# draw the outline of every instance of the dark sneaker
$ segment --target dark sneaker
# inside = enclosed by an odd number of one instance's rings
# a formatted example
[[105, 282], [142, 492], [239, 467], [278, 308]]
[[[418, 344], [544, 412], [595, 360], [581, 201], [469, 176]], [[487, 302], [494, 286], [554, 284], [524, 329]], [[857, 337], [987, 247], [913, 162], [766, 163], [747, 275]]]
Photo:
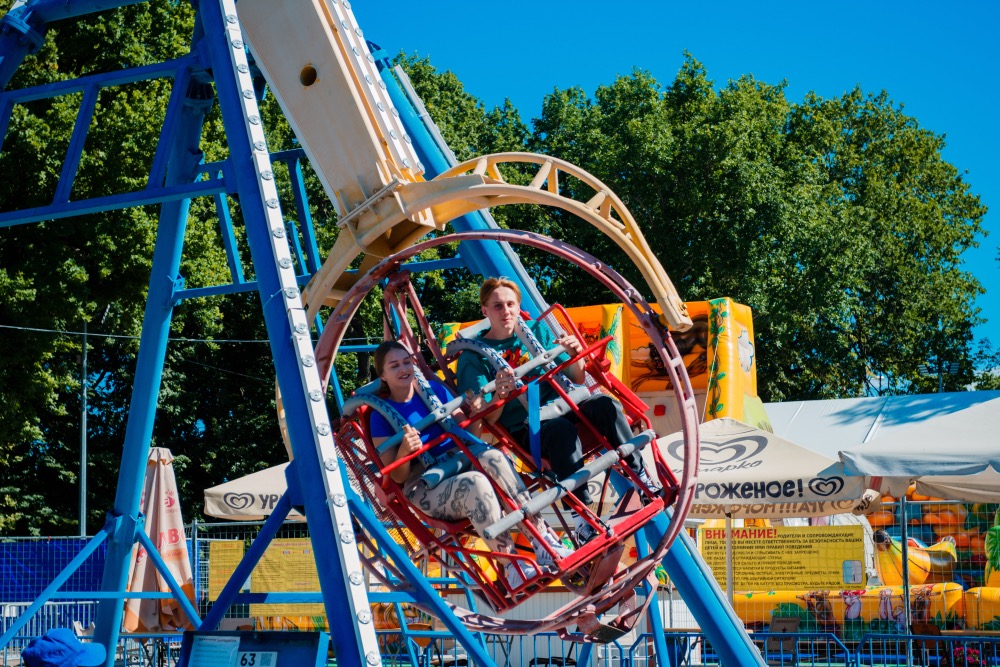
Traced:
[[581, 520], [574, 530], [574, 538], [578, 546], [582, 546], [592, 540], [601, 533], [587, 522]]

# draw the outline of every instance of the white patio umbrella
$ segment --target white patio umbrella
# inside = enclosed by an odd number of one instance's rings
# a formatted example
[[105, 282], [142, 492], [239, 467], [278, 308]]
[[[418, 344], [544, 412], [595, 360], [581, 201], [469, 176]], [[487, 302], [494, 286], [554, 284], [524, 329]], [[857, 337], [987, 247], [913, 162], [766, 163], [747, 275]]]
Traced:
[[[704, 422], [699, 428], [699, 469], [689, 517], [726, 518], [727, 595], [731, 603], [734, 595], [732, 566], [733, 554], [731, 519], [744, 517], [778, 519], [821, 516], [849, 513], [871, 502], [874, 492], [866, 492], [865, 479], [844, 476], [840, 462], [773, 434], [728, 418]], [[683, 441], [680, 432], [660, 439], [656, 442], [668, 464], [679, 477], [683, 458]]]
[[[206, 515], [224, 519], [249, 521], [260, 520], [271, 514], [278, 500], [287, 488], [285, 470], [290, 463], [286, 462], [204, 490], [204, 511]], [[298, 521], [305, 521], [305, 516], [292, 509], [287, 518]]]
[[[699, 427], [700, 439], [699, 467], [694, 498], [689, 516], [706, 518], [743, 517], [781, 519], [796, 517], [812, 517], [852, 512], [864, 501], [866, 486], [864, 479], [846, 476], [839, 462], [822, 454], [800, 446], [779, 436], [728, 418], [707, 421]], [[679, 475], [683, 458], [683, 440], [679, 433], [658, 439], [657, 443], [668, 465]]]

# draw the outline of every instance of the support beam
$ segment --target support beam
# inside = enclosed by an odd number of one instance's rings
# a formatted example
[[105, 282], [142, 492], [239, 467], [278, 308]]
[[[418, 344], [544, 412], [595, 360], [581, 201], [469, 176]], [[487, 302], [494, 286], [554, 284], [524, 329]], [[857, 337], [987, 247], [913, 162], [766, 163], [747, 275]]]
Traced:
[[314, 551], [321, 590], [339, 665], [350, 667], [379, 664], [379, 651], [361, 571], [360, 560], [330, 421], [309, 333], [310, 327], [298, 287], [249, 68], [234, 0], [201, 1], [199, 11], [205, 26], [207, 56], [213, 72], [256, 279], [286, 417], [286, 423], [297, 472], [289, 481], [289, 493], [304, 504]]
[[75, 0], [71, 2], [64, 0], [17, 0], [4, 17], [0, 18], [0, 89], [4, 88], [23, 60], [25, 56], [36, 52], [44, 42], [49, 23], [51, 22], [138, 3], [147, 0]]
[[[101, 591], [125, 593], [136, 530], [141, 530], [139, 518], [140, 502], [173, 311], [173, 295], [178, 279], [190, 199], [164, 203], [161, 210], [142, 331], [115, 500], [111, 515], [119, 519], [118, 528], [110, 535]], [[199, 147], [204, 120], [213, 103], [207, 84], [197, 82], [186, 69], [174, 84], [188, 87], [167, 172], [167, 183], [191, 183], [202, 157]], [[122, 600], [112, 599], [99, 602], [95, 640], [107, 647], [116, 646], [123, 613]], [[114, 651], [109, 651], [107, 667], [113, 667]]]
[[[765, 667], [762, 654], [751, 641], [742, 622], [726, 599], [707, 566], [700, 556], [692, 539], [682, 530], [672, 544], [662, 562], [671, 580], [680, 593], [705, 636], [719, 655], [722, 665], [756, 666]], [[670, 509], [662, 515], [655, 516], [643, 529], [648, 544], [657, 544], [668, 529]], [[612, 473], [611, 482], [618, 494], [623, 495], [631, 484], [619, 474]], [[662, 633], [662, 627], [653, 631]]]

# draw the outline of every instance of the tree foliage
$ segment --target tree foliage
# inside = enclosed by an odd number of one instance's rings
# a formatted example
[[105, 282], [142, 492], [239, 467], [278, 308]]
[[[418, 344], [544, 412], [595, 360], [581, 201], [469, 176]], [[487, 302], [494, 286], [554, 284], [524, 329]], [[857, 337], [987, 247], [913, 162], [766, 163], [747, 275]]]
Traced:
[[[88, 531], [98, 529], [114, 498], [128, 414], [159, 213], [158, 207], [143, 207], [0, 230], [0, 323], [16, 328], [0, 329], [4, 348], [12, 351], [0, 365], [3, 391], [0, 428], [0, 531], [8, 533], [64, 534], [76, 532], [80, 437], [82, 329], [88, 328]], [[274, 373], [256, 295], [190, 300], [175, 308], [151, 446], [164, 446], [173, 450], [186, 516], [197, 516], [202, 489], [284, 459], [274, 408]], [[167, 60], [187, 53], [195, 18], [189, 4], [160, 2], [135, 5], [51, 26], [41, 52], [24, 60], [9, 88], [19, 88]], [[171, 88], [171, 80], [156, 80], [102, 90], [73, 189], [74, 200], [141, 189], [147, 180]], [[0, 158], [0, 200], [5, 211], [47, 204], [55, 191], [81, 96], [68, 95], [15, 107]], [[189, 288], [214, 285], [230, 280], [211, 199], [194, 200], [187, 226], [181, 272]], [[228, 153], [217, 108], [206, 119], [201, 147], [209, 160], [224, 158]], [[272, 99], [265, 101], [271, 139], [277, 150], [291, 147], [291, 132]], [[249, 259], [240, 226], [236, 226], [244, 260]], [[230, 200], [237, 223], [240, 208]], [[321, 190], [313, 177], [309, 187]]]
[[[94, 420], [124, 424], [137, 341], [126, 337], [139, 334], [157, 219], [153, 208], [138, 208], [4, 229], [0, 238], [0, 322], [47, 331], [3, 330], [5, 350], [18, 350], [1, 364], [5, 413], [0, 421], [0, 455], [16, 464], [0, 471], [0, 497], [6, 509], [0, 517], [0, 531], [65, 533], [76, 526], [76, 489], [80, 435], [80, 335], [53, 332], [81, 332], [86, 322], [122, 338], [91, 339], [90, 360]], [[90, 21], [69, 21], [52, 27], [40, 52], [27, 58], [8, 87], [20, 88], [169, 59], [185, 53], [192, 24], [191, 7], [159, 3], [117, 9]], [[169, 88], [163, 81], [107, 88], [100, 97], [71, 197], [78, 199], [124, 191], [146, 181]], [[81, 99], [79, 93], [15, 106], [0, 157], [0, 200], [5, 211], [47, 204], [55, 192]], [[110, 460], [115, 471], [121, 450], [122, 430], [114, 429], [103, 439], [103, 426], [95, 424], [90, 472], [99, 475]], [[113, 495], [114, 483], [91, 495], [103, 505], [92, 513], [97, 526]], [[210, 311], [179, 316], [177, 328], [213, 319]]]
[[[524, 147], [577, 163], [620, 194], [684, 298], [695, 300], [727, 295], [754, 307], [761, 392], [766, 401], [929, 390], [936, 381], [919, 375], [918, 364], [942, 359], [960, 362], [961, 372], [948, 378], [948, 388], [962, 388], [973, 379], [972, 327], [980, 321], [973, 302], [982, 287], [963, 267], [962, 252], [978, 243], [985, 208], [954, 166], [942, 159], [943, 137], [923, 128], [884, 92], [872, 94], [856, 89], [829, 101], [810, 94], [799, 104], [786, 99], [783, 85], [770, 85], [746, 76], [718, 87], [694, 58], [689, 56], [672, 84], [664, 88], [646, 72], [638, 71], [599, 88], [591, 100], [578, 88], [548, 94]], [[641, 278], [610, 240], [564, 213], [515, 209], [501, 217], [507, 224], [564, 238], [611, 262], [638, 286]], [[532, 269], [551, 298], [573, 306], [605, 298], [576, 273], [557, 268], [535, 254]], [[570, 181], [563, 191], [586, 200]]]
[[[946, 389], [996, 387], [997, 351], [972, 337], [979, 284], [964, 268], [963, 251], [979, 242], [985, 209], [956, 168], [941, 157], [945, 138], [921, 126], [884, 92], [850, 91], [836, 98], [787, 99], [784, 87], [745, 77], [718, 86], [691, 55], [668, 85], [641, 69], [598, 88], [591, 97], [577, 87], [547, 94], [539, 117], [526, 124], [510, 102], [489, 110], [450, 72], [438, 72], [427, 58], [401, 55], [398, 59], [459, 160], [490, 152], [530, 150], [569, 160], [600, 178], [622, 197], [685, 300], [730, 296], [754, 308], [761, 394], [768, 401], [936, 390], [937, 379], [918, 375], [917, 364], [958, 361], [960, 373], [946, 377]], [[145, 207], [0, 230], [0, 428], [0, 534], [75, 533], [80, 414], [82, 328], [88, 328], [89, 530], [98, 528], [113, 500], [127, 420], [159, 210]], [[197, 516], [203, 489], [276, 463], [285, 457], [274, 415], [274, 373], [258, 298], [252, 294], [184, 301], [175, 311], [152, 443], [174, 451], [186, 517]], [[10, 87], [20, 88], [174, 58], [187, 52], [194, 12], [187, 3], [156, 2], [126, 7], [53, 27], [39, 53], [25, 60]], [[77, 199], [137, 189], [145, 184], [170, 91], [169, 80], [120, 86], [102, 93], [73, 192]], [[44, 205], [56, 189], [81, 96], [69, 95], [15, 106], [0, 158], [0, 211]], [[493, 212], [500, 225], [559, 237], [609, 262], [643, 290], [641, 278], [622, 252], [602, 234], [562, 211], [513, 205]], [[205, 198], [192, 202], [181, 271], [190, 288], [230, 281], [213, 201]], [[424, 306], [435, 322], [477, 318], [477, 276], [437, 272], [415, 278]], [[526, 249], [522, 258], [548, 299], [570, 306], [607, 301], [610, 295], [543, 253]], [[330, 248], [337, 235], [336, 213], [307, 164], [304, 168], [320, 249]], [[270, 95], [261, 107], [272, 151], [295, 147], [295, 138]], [[201, 147], [210, 162], [229, 153], [217, 108], [206, 119]], [[379, 336], [382, 314], [375, 298], [367, 301], [352, 337]], [[367, 380], [357, 356], [341, 355], [335, 366], [346, 391]], [[293, 210], [287, 175], [277, 166], [283, 208]], [[564, 193], [587, 199], [582, 183], [565, 178]], [[247, 268], [250, 253], [237, 223], [237, 245]], [[443, 245], [425, 258], [451, 256], [457, 249]], [[527, 182], [528, 174], [510, 172], [510, 182]], [[238, 200], [229, 200], [235, 220], [241, 219]]]

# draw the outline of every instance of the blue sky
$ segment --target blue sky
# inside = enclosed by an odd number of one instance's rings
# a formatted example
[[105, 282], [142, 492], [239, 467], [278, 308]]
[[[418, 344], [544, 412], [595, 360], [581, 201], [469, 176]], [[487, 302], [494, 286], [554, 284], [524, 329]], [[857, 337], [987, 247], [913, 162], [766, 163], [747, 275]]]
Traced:
[[836, 97], [858, 85], [870, 93], [884, 90], [925, 128], [946, 136], [945, 159], [964, 172], [973, 192], [991, 209], [983, 222], [990, 235], [966, 255], [967, 265], [988, 291], [977, 302], [989, 322], [975, 331], [1000, 346], [1000, 312], [990, 313], [990, 306], [1000, 310], [1000, 264], [996, 261], [1000, 230], [1000, 2], [981, 0], [956, 3], [887, 0], [879, 2], [656, 2], [649, 0], [522, 2], [460, 2], [440, 0], [401, 3], [357, 0], [351, 4], [366, 37], [390, 51], [427, 55], [438, 69], [454, 71], [469, 92], [491, 107], [509, 97], [526, 122], [539, 114], [543, 97], [554, 89], [580, 85], [587, 94], [636, 68], [648, 70], [665, 86], [674, 80], [686, 50], [703, 63], [717, 86], [746, 73], [771, 84], [787, 80], [786, 97], [798, 102], [811, 90], [824, 97]]

